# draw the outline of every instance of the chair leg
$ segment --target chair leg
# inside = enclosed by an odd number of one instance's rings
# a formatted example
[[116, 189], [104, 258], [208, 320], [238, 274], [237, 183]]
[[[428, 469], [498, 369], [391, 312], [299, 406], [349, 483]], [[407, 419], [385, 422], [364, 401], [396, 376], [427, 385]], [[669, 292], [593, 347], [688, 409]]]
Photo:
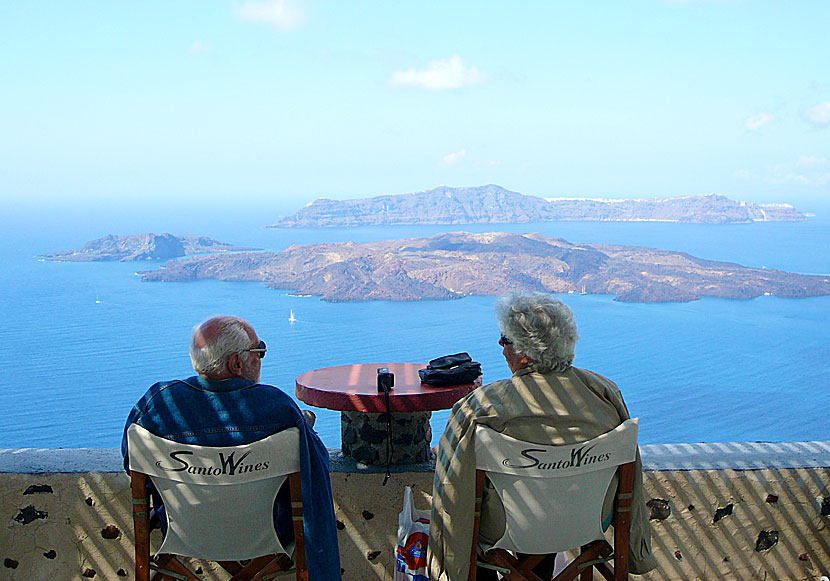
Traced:
[[217, 561], [218, 564], [229, 573], [232, 575], [234, 575], [239, 572], [243, 568], [241, 564], [237, 562], [233, 561]]
[[251, 578], [251, 581], [263, 581], [263, 579], [274, 579], [278, 576], [272, 575], [275, 573], [284, 572], [294, 570], [296, 579], [296, 568], [292, 560], [286, 554], [278, 554], [275, 558], [270, 561], [264, 568]]
[[585, 566], [586, 563], [600, 559], [609, 558], [613, 550], [609, 544], [601, 539], [590, 543], [582, 547], [580, 553], [560, 574], [555, 577], [555, 581], [569, 581], [578, 577], [582, 581], [593, 581], [593, 566]]
[[131, 487], [133, 507], [135, 550], [135, 573], [137, 581], [149, 581], [150, 575], [150, 549], [149, 536], [150, 532], [149, 513], [149, 496], [146, 486], [146, 475], [142, 473], [131, 471]]
[[[547, 580], [541, 580], [536, 573], [529, 569], [525, 570], [524, 563], [519, 561], [515, 556], [502, 549], [495, 549], [481, 555], [483, 561], [496, 566], [509, 570], [509, 573], [503, 575], [503, 579], [509, 581], [549, 581]], [[533, 558], [535, 561], [534, 566], [546, 555], [542, 555], [537, 561], [534, 554]]]
[[252, 559], [249, 563], [240, 569], [229, 581], [249, 581], [255, 578], [261, 571], [264, 568], [277, 558], [275, 555], [267, 555]]
[[607, 581], [615, 581], [616, 577], [615, 572], [607, 563], [600, 563], [594, 566]]
[[580, 581], [593, 581], [594, 577], [593, 576], [593, 566], [589, 566], [581, 572], [579, 577]]
[[615, 581], [629, 580], [629, 559], [631, 507], [633, 495], [634, 463], [628, 463], [620, 466], [619, 471], [619, 479], [620, 485], [617, 496], [614, 519], [614, 565]]
[[305, 552], [304, 519], [302, 501], [302, 497], [301, 478], [299, 473], [293, 473], [288, 478], [291, 499], [292, 513], [292, 517], [294, 529], [294, 541], [295, 543], [293, 561], [296, 569], [295, 576], [297, 581], [307, 581], [309, 577]]
[[[174, 555], [168, 554], [158, 555], [155, 563], [162, 580], [167, 581], [178, 581], [182, 576], [189, 581], [200, 581], [198, 577], [187, 567], [178, 560]], [[165, 570], [178, 575], [180, 577], [173, 577], [169, 575], [165, 575]]]
[[485, 481], [485, 472], [477, 469], [476, 473], [474, 511], [473, 534], [472, 534], [470, 567], [468, 577], [468, 581], [476, 581], [477, 575], [477, 565], [479, 553], [478, 543], [480, 527], [480, 517], [482, 505], [482, 500]]

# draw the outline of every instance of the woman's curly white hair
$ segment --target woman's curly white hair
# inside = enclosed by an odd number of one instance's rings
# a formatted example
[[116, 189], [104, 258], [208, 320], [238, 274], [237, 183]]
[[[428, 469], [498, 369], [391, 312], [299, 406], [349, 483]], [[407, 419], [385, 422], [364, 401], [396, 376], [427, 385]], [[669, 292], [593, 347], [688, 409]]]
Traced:
[[498, 322], [501, 333], [513, 343], [514, 351], [533, 360], [535, 366], [540, 372], [561, 371], [573, 364], [576, 343], [579, 337], [573, 314], [569, 307], [557, 299], [543, 293], [535, 293], [528, 295], [512, 294], [499, 300], [496, 306]]

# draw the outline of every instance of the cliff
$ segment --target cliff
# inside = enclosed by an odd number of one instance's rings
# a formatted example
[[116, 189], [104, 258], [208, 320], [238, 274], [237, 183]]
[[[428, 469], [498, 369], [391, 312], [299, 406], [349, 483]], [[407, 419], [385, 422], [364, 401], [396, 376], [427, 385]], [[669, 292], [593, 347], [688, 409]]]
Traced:
[[176, 236], [169, 234], [150, 234], [123, 236], [110, 235], [88, 242], [80, 249], [57, 252], [41, 255], [43, 259], [51, 261], [83, 262], [100, 261], [118, 261], [122, 262], [176, 258], [190, 255], [233, 251], [256, 250], [252, 248], [234, 246], [203, 236]]
[[627, 200], [607, 200], [564, 198], [543, 198], [510, 191], [496, 185], [465, 188], [441, 187], [415, 193], [348, 200], [318, 199], [291, 216], [268, 227], [331, 227], [398, 224], [438, 224], [519, 223], [557, 221], [662, 221], [696, 223], [747, 223], [757, 221], [790, 221], [805, 220], [806, 216], [788, 204], [755, 204], [735, 201], [721, 195], [704, 195], [655, 199]]
[[365, 243], [332, 243], [290, 247], [282, 252], [252, 252], [205, 256], [168, 262], [159, 270], [140, 272], [144, 281], [187, 281], [205, 279], [264, 282], [268, 287], [293, 290], [299, 294], [317, 295], [328, 301], [394, 300], [398, 301], [459, 298], [468, 295], [501, 295], [511, 291], [538, 291], [556, 293], [612, 294], [620, 301], [635, 302], [691, 301], [704, 296], [747, 299], [766, 294], [792, 298], [830, 295], [830, 276], [803, 275], [773, 270], [748, 268], [732, 263], [708, 261], [684, 253], [640, 247], [573, 243], [536, 234], [514, 234], [500, 233], [472, 234], [460, 232], [422, 238]]

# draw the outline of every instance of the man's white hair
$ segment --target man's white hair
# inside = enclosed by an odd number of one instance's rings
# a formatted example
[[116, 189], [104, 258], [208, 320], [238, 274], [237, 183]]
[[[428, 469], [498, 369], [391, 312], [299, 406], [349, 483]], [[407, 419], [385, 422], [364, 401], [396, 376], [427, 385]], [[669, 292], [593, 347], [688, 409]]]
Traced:
[[498, 322], [501, 333], [513, 343], [514, 351], [533, 360], [535, 366], [540, 372], [563, 371], [573, 363], [576, 343], [579, 337], [573, 314], [569, 307], [557, 299], [541, 292], [528, 295], [512, 294], [499, 300], [496, 306]]
[[[223, 369], [232, 354], [241, 352], [251, 347], [251, 340], [243, 320], [233, 317], [225, 317], [217, 323], [218, 332], [212, 341], [207, 341], [200, 330], [206, 321], [194, 327], [191, 334], [190, 355], [193, 367], [199, 374], [208, 374]], [[250, 356], [251, 352], [244, 352], [242, 356]]]

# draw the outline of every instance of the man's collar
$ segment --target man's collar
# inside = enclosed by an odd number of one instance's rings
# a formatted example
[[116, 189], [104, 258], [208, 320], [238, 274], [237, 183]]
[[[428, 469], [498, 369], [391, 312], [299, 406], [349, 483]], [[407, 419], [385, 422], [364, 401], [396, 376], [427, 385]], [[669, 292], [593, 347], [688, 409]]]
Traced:
[[233, 377], [228, 379], [220, 380], [213, 380], [201, 375], [198, 375], [184, 380], [193, 387], [201, 390], [215, 392], [222, 392], [233, 391], [253, 385], [255, 384], [247, 379]]

